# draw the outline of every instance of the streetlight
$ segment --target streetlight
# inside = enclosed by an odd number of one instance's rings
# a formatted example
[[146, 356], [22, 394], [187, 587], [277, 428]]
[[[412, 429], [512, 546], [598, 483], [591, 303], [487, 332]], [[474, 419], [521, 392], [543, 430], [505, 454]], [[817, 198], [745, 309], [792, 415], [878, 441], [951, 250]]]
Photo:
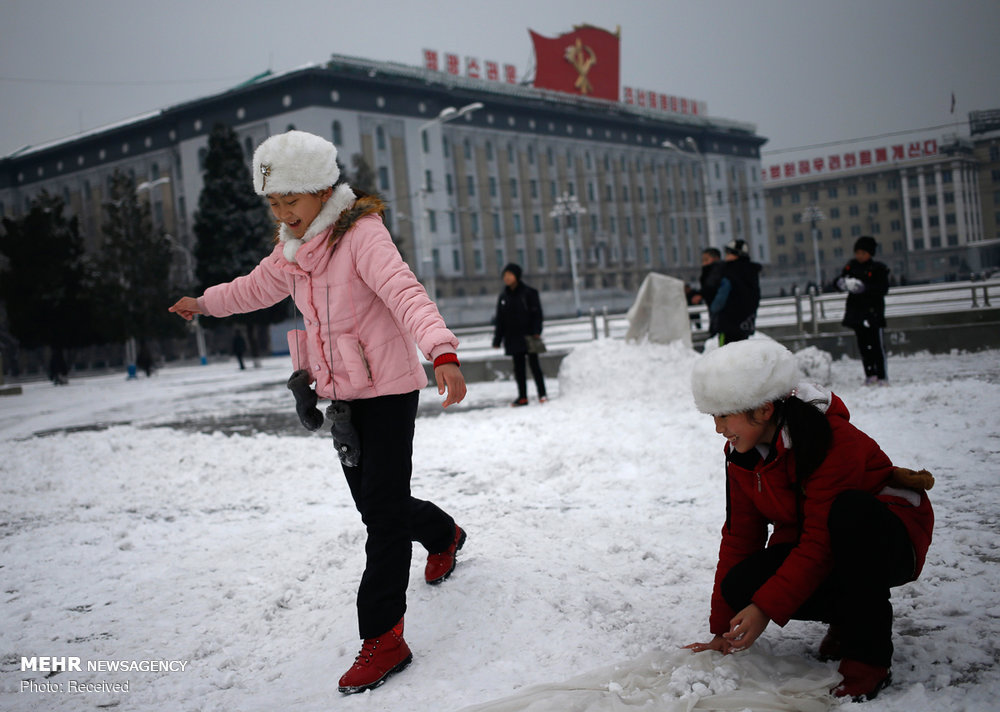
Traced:
[[693, 137], [687, 135], [682, 142], [686, 148], [681, 148], [669, 140], [663, 141], [660, 146], [686, 156], [694, 155], [701, 164], [704, 202], [708, 239], [708, 246], [716, 246], [715, 235], [715, 229], [712, 206], [712, 201], [709, 181], [707, 157], [699, 149], [697, 143]]
[[816, 287], [819, 293], [822, 293], [821, 269], [819, 249], [818, 245], [819, 237], [817, 226], [818, 222], [824, 219], [823, 213], [817, 208], [815, 204], [811, 204], [803, 215], [810, 222], [813, 245], [815, 267], [816, 283]]
[[570, 255], [570, 263], [575, 307], [578, 318], [582, 313], [580, 301], [577, 268], [576, 250], [572, 227], [578, 215], [586, 213], [586, 209], [580, 204], [575, 195], [571, 195], [564, 191], [560, 196], [556, 198], [555, 204], [549, 215], [556, 218], [565, 217], [567, 243]]
[[[195, 281], [194, 266], [195, 259], [188, 248], [168, 234], [163, 236], [173, 248], [182, 253], [185, 259], [185, 275], [189, 285], [194, 285]], [[206, 347], [204, 333], [199, 320], [199, 315], [194, 315], [191, 326], [195, 334], [200, 363], [207, 366]], [[163, 176], [151, 181], [144, 181], [136, 186], [136, 194], [146, 191], [150, 191], [157, 186], [166, 184], [170, 182], [170, 176]], [[134, 340], [130, 339], [132, 346], [134, 354]]]
[[453, 107], [447, 107], [441, 110], [437, 117], [423, 124], [418, 128], [420, 165], [419, 188], [417, 192], [417, 198], [418, 206], [417, 211], [418, 219], [413, 222], [418, 227], [419, 237], [419, 250], [421, 254], [421, 270], [425, 283], [425, 287], [431, 299], [436, 299], [436, 271], [434, 263], [432, 241], [427, 224], [427, 212], [425, 208], [425, 195], [428, 190], [428, 183], [426, 175], [426, 162], [424, 146], [425, 131], [432, 126], [453, 120], [483, 108], [484, 104], [480, 102], [474, 102], [457, 109]]

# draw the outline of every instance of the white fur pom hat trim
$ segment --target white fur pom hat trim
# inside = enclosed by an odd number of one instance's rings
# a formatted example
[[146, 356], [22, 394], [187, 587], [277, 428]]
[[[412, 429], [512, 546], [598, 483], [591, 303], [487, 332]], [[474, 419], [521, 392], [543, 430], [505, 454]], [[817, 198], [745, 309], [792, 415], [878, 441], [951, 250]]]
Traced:
[[300, 193], [311, 193], [333, 186], [341, 175], [336, 161], [337, 149], [332, 143], [318, 136], [305, 132], [293, 130], [269, 138], [260, 144], [254, 154], [252, 171], [255, 192], [260, 195]]
[[770, 339], [751, 339], [731, 343], [709, 352], [697, 360], [692, 371], [692, 391], [696, 405], [701, 412], [713, 415], [723, 415], [748, 411], [790, 395], [802, 378], [795, 356], [787, 348]]

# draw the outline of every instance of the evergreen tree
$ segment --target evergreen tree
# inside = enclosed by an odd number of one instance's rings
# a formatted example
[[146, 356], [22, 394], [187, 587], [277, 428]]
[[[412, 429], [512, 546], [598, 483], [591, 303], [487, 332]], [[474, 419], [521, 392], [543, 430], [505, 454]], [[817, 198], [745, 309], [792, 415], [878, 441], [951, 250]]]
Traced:
[[3, 231], [0, 235], [0, 253], [6, 257], [6, 266], [0, 269], [0, 298], [5, 302], [10, 331], [25, 348], [51, 347], [55, 349], [71, 348], [91, 344], [97, 340], [89, 306], [91, 302], [87, 267], [84, 258], [84, 246], [76, 217], [65, 218], [63, 199], [43, 191], [31, 204], [27, 214], [17, 219], [3, 218]]
[[102, 227], [103, 240], [97, 260], [97, 290], [100, 309], [100, 324], [108, 341], [125, 341], [132, 338], [144, 341], [178, 334], [181, 330], [163, 306], [171, 303], [170, 265], [173, 252], [167, 236], [153, 227], [148, 203], [139, 202], [134, 179], [120, 171], [115, 171], [110, 180], [109, 201], [103, 204], [105, 221]]
[[[230, 281], [239, 276], [247, 274], [273, 249], [274, 221], [264, 201], [254, 191], [248, 164], [235, 131], [229, 125], [215, 124], [210, 135], [204, 163], [204, 186], [199, 198], [193, 229], [197, 239], [194, 253], [197, 260], [196, 274], [201, 292], [213, 285]], [[266, 342], [266, 325], [287, 317], [288, 305], [280, 303], [269, 309], [236, 317], [247, 326], [251, 355], [256, 357]], [[206, 326], [212, 325], [212, 320], [206, 320]]]

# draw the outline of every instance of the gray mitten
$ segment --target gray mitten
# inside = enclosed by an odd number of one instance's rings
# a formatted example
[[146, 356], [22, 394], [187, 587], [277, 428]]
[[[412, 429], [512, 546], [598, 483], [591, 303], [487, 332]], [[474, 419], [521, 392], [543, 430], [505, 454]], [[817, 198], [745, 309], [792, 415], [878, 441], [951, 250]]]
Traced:
[[332, 421], [331, 432], [333, 437], [335, 448], [343, 465], [347, 467], [356, 467], [360, 461], [360, 440], [351, 420], [350, 405], [345, 401], [332, 401], [326, 411], [326, 416]]
[[302, 424], [308, 431], [314, 431], [323, 425], [323, 415], [316, 407], [318, 399], [316, 393], [310, 386], [310, 380], [308, 372], [304, 370], [296, 370], [290, 377], [287, 383], [287, 388], [292, 391], [296, 401], [296, 410]]

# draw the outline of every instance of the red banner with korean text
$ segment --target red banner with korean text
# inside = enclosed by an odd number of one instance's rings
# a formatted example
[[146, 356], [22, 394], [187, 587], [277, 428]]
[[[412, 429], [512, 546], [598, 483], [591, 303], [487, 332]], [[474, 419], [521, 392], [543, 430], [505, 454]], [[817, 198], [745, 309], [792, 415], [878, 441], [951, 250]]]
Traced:
[[555, 38], [544, 37], [529, 29], [535, 50], [536, 64], [534, 87], [580, 95], [618, 101], [620, 89], [619, 67], [620, 63], [620, 32], [616, 33], [588, 25], [583, 25]]

